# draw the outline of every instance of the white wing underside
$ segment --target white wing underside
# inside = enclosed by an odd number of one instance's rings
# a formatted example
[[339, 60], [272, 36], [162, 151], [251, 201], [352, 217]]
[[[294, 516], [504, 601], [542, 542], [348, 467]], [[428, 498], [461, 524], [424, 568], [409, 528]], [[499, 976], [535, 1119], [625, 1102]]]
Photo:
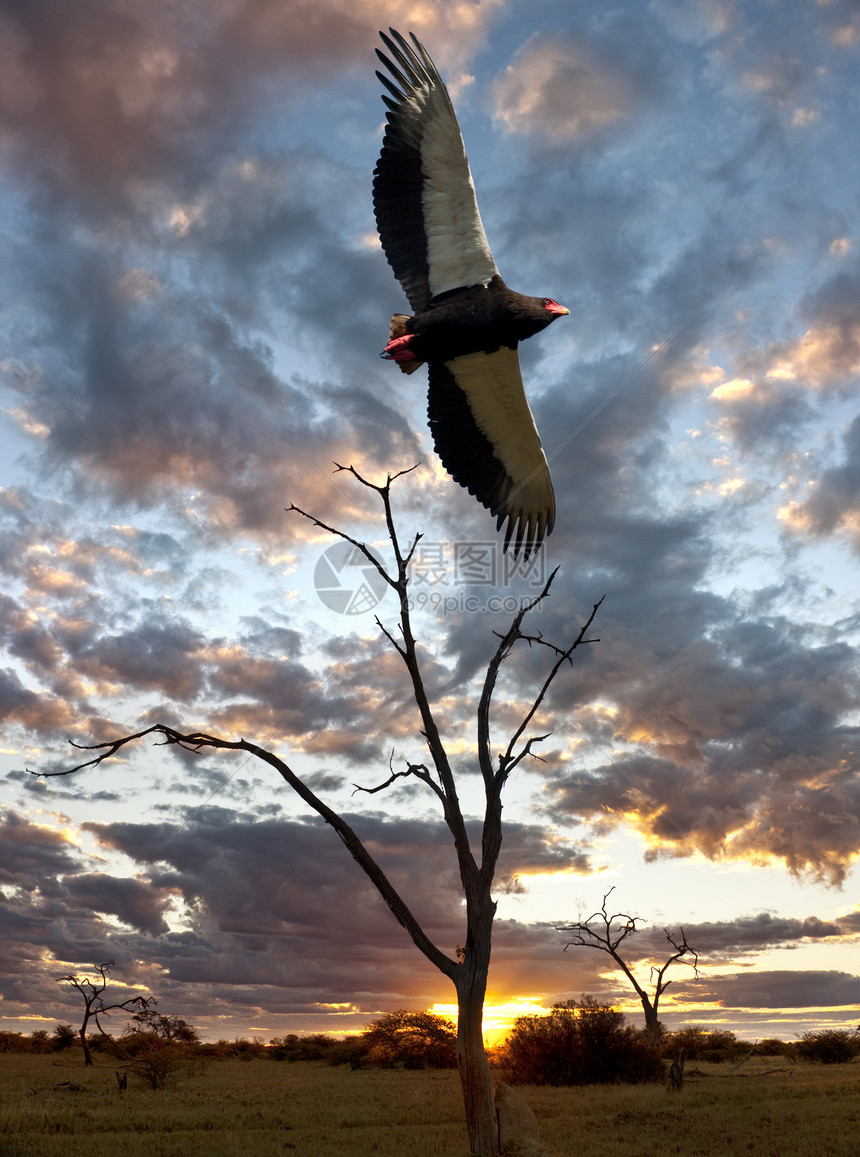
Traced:
[[425, 129], [420, 148], [424, 184], [422, 197], [431, 297], [461, 287], [487, 283], [498, 273], [482, 224], [462, 135], [444, 88], [417, 89], [412, 99], [421, 108]]
[[477, 352], [453, 359], [445, 364], [465, 394], [476, 424], [492, 446], [494, 454], [508, 475], [510, 485], [504, 497], [505, 512], [514, 524], [520, 520], [545, 521], [548, 533], [555, 520], [555, 499], [548, 465], [523, 387], [517, 351], [503, 347], [492, 353]]

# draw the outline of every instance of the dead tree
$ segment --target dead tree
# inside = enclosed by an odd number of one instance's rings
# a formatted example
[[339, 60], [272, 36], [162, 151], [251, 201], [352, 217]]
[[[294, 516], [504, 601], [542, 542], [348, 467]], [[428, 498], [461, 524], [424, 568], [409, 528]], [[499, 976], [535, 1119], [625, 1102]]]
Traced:
[[652, 965], [650, 970], [653, 992], [651, 996], [637, 979], [628, 963], [621, 957], [621, 947], [625, 940], [637, 931], [637, 922], [641, 918], [623, 913], [607, 914], [606, 903], [614, 887], [604, 895], [601, 908], [586, 919], [560, 926], [559, 930], [574, 937], [565, 945], [564, 952], [570, 947], [582, 946], [601, 951], [609, 955], [630, 982], [642, 1003], [647, 1035], [654, 1045], [659, 1045], [662, 1033], [658, 1018], [659, 1000], [671, 981], [664, 978], [671, 966], [682, 961], [691, 967], [698, 977], [698, 954], [688, 943], [682, 927], [677, 936], [664, 929], [665, 936], [673, 951], [661, 966]]
[[[42, 774], [65, 775], [96, 765], [120, 752], [127, 744], [151, 735], [161, 736], [161, 742], [197, 752], [209, 749], [244, 751], [272, 767], [295, 793], [335, 831], [421, 953], [454, 983], [458, 1005], [457, 1053], [471, 1153], [476, 1157], [499, 1157], [499, 1138], [493, 1079], [483, 1043], [482, 1018], [491, 951], [493, 921], [496, 908], [492, 887], [502, 839], [502, 792], [509, 777], [547, 735], [527, 735], [555, 679], [579, 646], [600, 640], [585, 638], [601, 602], [596, 603], [572, 642], [562, 648], [524, 629], [525, 617], [549, 596], [555, 570], [536, 597], [526, 601], [499, 642], [487, 668], [476, 707], [476, 757], [484, 789], [484, 812], [480, 848], [472, 849], [458, 793], [457, 783], [425, 684], [411, 621], [408, 593], [410, 563], [422, 535], [416, 534], [406, 551], [401, 547], [392, 514], [390, 488], [398, 473], [379, 486], [364, 479], [353, 467], [340, 467], [380, 497], [395, 563], [389, 570], [366, 545], [293, 505], [288, 509], [309, 520], [313, 525], [351, 544], [371, 563], [398, 598], [399, 630], [396, 634], [376, 619], [378, 628], [405, 665], [430, 763], [407, 763], [403, 770], [393, 770], [379, 785], [358, 789], [375, 794], [397, 781], [412, 779], [436, 796], [454, 845], [465, 908], [465, 935], [453, 957], [433, 942], [352, 827], [310, 789], [282, 757], [246, 739], [229, 740], [200, 731], [182, 732], [163, 723], [109, 742], [85, 747], [100, 754], [66, 771]], [[499, 673], [514, 648], [519, 644], [546, 649], [549, 661], [536, 693], [507, 742], [495, 751], [490, 729], [493, 698]]]
[[117, 1010], [141, 1013], [154, 1003], [154, 998], [134, 997], [121, 1002], [107, 1003], [104, 996], [108, 981], [108, 974], [115, 964], [112, 960], [93, 967], [100, 977], [96, 980], [70, 975], [58, 978], [58, 983], [67, 983], [80, 994], [84, 1002], [84, 1014], [78, 1034], [84, 1053], [85, 1067], [93, 1065], [92, 1053], [87, 1040], [87, 1033], [90, 1021], [94, 1022], [100, 1033], [104, 1036], [108, 1035], [103, 1028], [99, 1018]]

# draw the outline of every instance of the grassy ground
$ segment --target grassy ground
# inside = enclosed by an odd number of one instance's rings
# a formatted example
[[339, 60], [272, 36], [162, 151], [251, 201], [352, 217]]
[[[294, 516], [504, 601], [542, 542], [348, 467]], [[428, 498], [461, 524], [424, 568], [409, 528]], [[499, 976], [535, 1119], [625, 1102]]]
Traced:
[[[351, 1071], [314, 1064], [277, 1063], [267, 1059], [217, 1061], [157, 1092], [131, 1079], [129, 1089], [121, 1096], [109, 1061], [86, 1071], [78, 1059], [0, 1053], [0, 1157], [325, 1157], [466, 1157], [465, 1131], [457, 1075], [452, 1072]], [[781, 1060], [755, 1058], [734, 1075], [723, 1065], [697, 1065], [702, 1075], [689, 1077], [681, 1093], [669, 1093], [663, 1086], [522, 1089], [538, 1116], [544, 1145], [554, 1157], [661, 1157], [674, 1153], [698, 1157], [860, 1157], [860, 1063], [832, 1067], [797, 1065], [777, 1073]], [[71, 1090], [65, 1081], [85, 1088]]]

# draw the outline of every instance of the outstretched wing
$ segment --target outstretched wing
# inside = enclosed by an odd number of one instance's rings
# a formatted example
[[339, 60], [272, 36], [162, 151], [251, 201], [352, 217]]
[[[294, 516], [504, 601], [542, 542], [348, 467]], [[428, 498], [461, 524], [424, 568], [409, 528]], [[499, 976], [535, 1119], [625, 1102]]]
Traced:
[[374, 209], [382, 247], [416, 314], [424, 310], [432, 297], [458, 288], [487, 283], [498, 273], [484, 232], [464, 145], [452, 104], [440, 75], [425, 49], [412, 33], [413, 46], [391, 28], [391, 37], [379, 33], [393, 59], [376, 50], [379, 58], [392, 77], [376, 74], [391, 95], [382, 97], [389, 110], [381, 154], [374, 174], [373, 191]]
[[429, 367], [428, 415], [436, 450], [447, 471], [497, 517], [497, 528], [506, 520], [505, 549], [513, 538], [516, 555], [523, 546], [526, 559], [551, 531], [555, 520], [555, 498], [545, 454], [525, 395], [517, 351], [504, 347], [494, 352], [469, 354]]

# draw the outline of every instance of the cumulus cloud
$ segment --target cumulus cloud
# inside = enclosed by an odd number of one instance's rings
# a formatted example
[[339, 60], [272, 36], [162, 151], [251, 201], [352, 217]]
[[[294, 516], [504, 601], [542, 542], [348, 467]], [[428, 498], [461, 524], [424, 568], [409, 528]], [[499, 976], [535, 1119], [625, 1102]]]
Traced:
[[558, 142], [564, 142], [609, 128], [628, 114], [634, 102], [634, 89], [626, 79], [570, 39], [561, 41], [556, 37], [536, 35], [521, 51], [517, 60], [509, 66], [496, 82], [496, 116], [509, 131], [535, 132]]

